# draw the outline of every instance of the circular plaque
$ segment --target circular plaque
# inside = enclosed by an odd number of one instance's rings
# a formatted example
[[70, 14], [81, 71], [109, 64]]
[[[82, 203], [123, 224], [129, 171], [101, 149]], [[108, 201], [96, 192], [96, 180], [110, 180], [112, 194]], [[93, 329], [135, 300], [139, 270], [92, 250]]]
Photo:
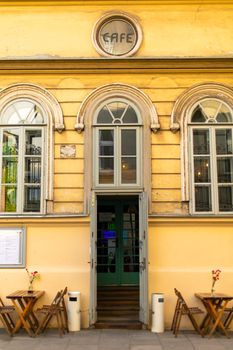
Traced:
[[140, 45], [142, 36], [140, 28], [138, 24], [132, 18], [127, 15], [117, 14], [105, 16], [98, 21], [94, 29], [93, 36], [94, 45], [99, 53], [106, 56], [127, 56], [131, 55], [136, 52]]

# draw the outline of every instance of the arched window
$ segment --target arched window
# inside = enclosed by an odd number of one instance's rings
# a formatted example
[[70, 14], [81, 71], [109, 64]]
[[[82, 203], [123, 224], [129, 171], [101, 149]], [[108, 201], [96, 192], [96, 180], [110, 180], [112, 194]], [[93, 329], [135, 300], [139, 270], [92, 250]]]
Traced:
[[192, 202], [193, 212], [200, 213], [225, 213], [233, 212], [233, 113], [231, 108], [224, 102], [220, 100], [211, 98], [207, 98], [200, 101], [192, 107], [190, 118], [190, 133], [191, 145], [190, 150], [191, 160], [190, 164], [191, 166]]
[[233, 149], [232, 145], [233, 121], [233, 92], [232, 88], [221, 84], [211, 83], [206, 83], [191, 87], [185, 91], [177, 100], [172, 111], [171, 122], [171, 130], [175, 132], [180, 129], [181, 139], [181, 163], [182, 185], [182, 201], [189, 203], [189, 211], [194, 214], [228, 214], [233, 212]]
[[44, 154], [44, 136], [46, 123], [45, 112], [34, 101], [21, 99], [13, 102], [6, 106], [2, 113], [1, 120], [1, 146], [2, 144], [1, 160], [2, 164], [1, 169], [1, 212], [41, 212], [41, 197], [43, 193], [43, 183], [42, 178], [44, 162], [42, 161]]
[[53, 153], [53, 130], [55, 126], [60, 132], [63, 128], [63, 120], [61, 110], [56, 100], [45, 90], [37, 86], [29, 84], [17, 84], [4, 89], [0, 93], [0, 199], [0, 212], [7, 214], [31, 214], [46, 212], [46, 201], [52, 201], [52, 175]]
[[[85, 129], [84, 137], [85, 175], [84, 183], [86, 196], [85, 201], [88, 210], [90, 199], [89, 193], [92, 189], [97, 190], [122, 191], [126, 192], [139, 191], [143, 190], [147, 193], [150, 201], [151, 185], [151, 130], [155, 133], [159, 130], [160, 126], [157, 113], [155, 107], [149, 97], [138, 88], [126, 84], [118, 83], [114, 83], [101, 86], [92, 91], [84, 100], [77, 115], [75, 129], [80, 133]], [[107, 181], [107, 179], [101, 178], [100, 171], [104, 174], [104, 169], [100, 170], [102, 166], [105, 166], [104, 162], [108, 164], [108, 180], [111, 183], [101, 183], [101, 181]], [[106, 154], [106, 160], [99, 160], [105, 157], [101, 152], [110, 153]], [[130, 150], [125, 150], [126, 143], [130, 145]], [[111, 139], [104, 140], [105, 136]], [[135, 154], [135, 146], [136, 148], [136, 157]], [[100, 132], [106, 130], [108, 132]], [[101, 149], [100, 142], [102, 143]]]
[[112, 98], [102, 103], [97, 109], [93, 124], [94, 138], [94, 167], [95, 171], [94, 178], [94, 186], [110, 187], [139, 186], [141, 185], [141, 143], [141, 127], [142, 123], [139, 111], [136, 106], [126, 99], [120, 98]]

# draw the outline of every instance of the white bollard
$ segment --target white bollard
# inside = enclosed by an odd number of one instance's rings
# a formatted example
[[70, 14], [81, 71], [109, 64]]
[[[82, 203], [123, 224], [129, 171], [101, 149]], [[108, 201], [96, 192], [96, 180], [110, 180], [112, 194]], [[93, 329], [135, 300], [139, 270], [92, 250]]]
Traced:
[[80, 303], [80, 292], [70, 292], [72, 291], [68, 292], [68, 309], [68, 325], [69, 331], [80, 331], [81, 326], [81, 322]]
[[164, 298], [163, 294], [159, 293], [153, 293], [152, 296], [152, 323], [151, 332], [160, 333], [164, 332]]

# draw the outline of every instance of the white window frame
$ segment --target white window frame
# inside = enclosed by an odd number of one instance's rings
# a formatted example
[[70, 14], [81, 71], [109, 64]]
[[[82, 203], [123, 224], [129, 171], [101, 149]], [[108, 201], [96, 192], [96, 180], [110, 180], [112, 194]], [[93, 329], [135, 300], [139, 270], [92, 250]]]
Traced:
[[[126, 98], [124, 98], [117, 96], [103, 100], [98, 107], [95, 112], [93, 127], [93, 184], [94, 188], [99, 189], [114, 189], [119, 190], [126, 189], [138, 189], [142, 188], [142, 177], [143, 161], [142, 156], [143, 152], [142, 133], [142, 121], [139, 110], [136, 105]], [[111, 184], [100, 184], [99, 181], [99, 130], [114, 130], [114, 182]], [[121, 130], [136, 130], [136, 183], [121, 183], [121, 159], [122, 155], [121, 148]], [[103, 107], [112, 103], [117, 102], [121, 102], [127, 104], [133, 108], [137, 115], [138, 121], [137, 123], [125, 123], [119, 124], [109, 123], [97, 123], [98, 114]]]
[[[114, 124], [110, 124], [108, 127], [104, 125], [102, 127], [99, 123], [98, 127], [97, 125], [93, 126], [93, 140], [94, 138], [93, 147], [93, 161], [94, 165], [93, 178], [94, 187], [106, 189], [111, 188], [119, 189], [126, 188], [140, 188], [142, 185], [142, 177], [141, 170], [143, 167], [142, 153], [141, 130], [142, 129], [141, 125], [136, 125], [124, 124], [120, 125]], [[114, 182], [111, 184], [100, 184], [99, 181], [99, 130], [113, 130], [114, 134], [114, 150], [113, 154], [114, 162]], [[121, 183], [121, 159], [122, 155], [121, 148], [121, 130], [136, 130], [136, 183]]]
[[[190, 182], [191, 204], [191, 213], [201, 215], [215, 214], [224, 215], [232, 215], [233, 211], [219, 211], [219, 200], [218, 189], [220, 186], [218, 185], [217, 164], [217, 160], [218, 156], [216, 153], [216, 130], [223, 129], [232, 129], [232, 144], [233, 142], [233, 127], [231, 123], [220, 124], [212, 124], [204, 123], [200, 124], [196, 123], [189, 124], [189, 138], [190, 142], [189, 146], [190, 160]], [[200, 130], [200, 129], [209, 131], [209, 143], [210, 151], [209, 155], [202, 155], [210, 157], [210, 179], [211, 197], [212, 211], [195, 211], [195, 196], [194, 165], [193, 142], [193, 130]], [[233, 183], [224, 183], [224, 185], [233, 185]], [[205, 183], [200, 183], [200, 186], [205, 185]]]
[[[19, 124], [7, 124], [9, 125], [0, 126], [0, 180], [0, 195], [1, 197], [2, 185], [2, 169], [3, 171], [2, 162], [3, 158], [2, 153], [3, 138], [3, 134], [4, 130], [11, 129], [18, 129], [19, 131], [18, 161], [17, 168], [17, 182], [16, 186], [17, 190], [16, 211], [14, 212], [9, 212], [5, 211], [0, 213], [0, 215], [15, 215], [19, 214], [28, 215], [32, 214], [34, 215], [44, 213], [45, 209], [44, 198], [45, 168], [45, 153], [46, 155], [45, 146], [45, 131], [46, 125], [41, 126], [40, 124], [36, 124], [32, 126], [27, 124], [23, 125]], [[27, 130], [41, 130], [41, 137], [42, 151], [40, 156], [41, 160], [41, 179], [40, 186], [41, 190], [40, 195], [40, 211], [32, 212], [28, 211], [24, 211], [24, 198], [25, 176], [25, 134]], [[30, 157], [32, 155], [27, 155]]]

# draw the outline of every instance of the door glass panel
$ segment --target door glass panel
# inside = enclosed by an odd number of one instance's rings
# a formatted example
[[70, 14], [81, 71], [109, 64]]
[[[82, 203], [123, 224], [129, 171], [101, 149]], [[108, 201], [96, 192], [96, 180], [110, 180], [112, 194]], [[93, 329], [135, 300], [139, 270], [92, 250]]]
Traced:
[[197, 183], [202, 182], [206, 183], [211, 181], [210, 176], [210, 157], [194, 157], [194, 166], [195, 182]]
[[193, 153], [196, 154], [209, 154], [209, 131], [204, 129], [196, 129], [194, 130], [193, 131]]
[[126, 197], [121, 197], [117, 199], [102, 199], [98, 201], [97, 227], [97, 275], [98, 285], [123, 284], [138, 284], [139, 278], [139, 224], [138, 201], [135, 197], [133, 200]]
[[220, 212], [224, 212], [233, 211], [233, 187], [231, 186], [219, 186], [218, 190], [219, 198], [219, 210]]
[[17, 198], [17, 187], [15, 186], [1, 186], [1, 207], [0, 211], [3, 212], [16, 212]]
[[24, 211], [27, 212], [39, 212], [40, 210], [40, 196], [41, 190], [39, 186], [27, 186], [27, 184], [24, 188]]
[[195, 211], [198, 212], [207, 212], [212, 211], [211, 196], [211, 190], [210, 186], [195, 186]]
[[216, 153], [219, 154], [232, 154], [232, 130], [230, 129], [217, 129], [216, 132]]
[[111, 274], [116, 272], [116, 256], [117, 240], [118, 238], [116, 232], [116, 225], [115, 218], [116, 220], [115, 206], [111, 205], [106, 206], [100, 206], [99, 208], [97, 224], [97, 272], [102, 273]]
[[233, 158], [231, 157], [218, 157], [217, 162], [218, 184], [219, 183], [232, 183], [233, 181]]
[[133, 272], [139, 272], [139, 243], [138, 220], [138, 207], [132, 204], [130, 205], [124, 205], [123, 212], [123, 268], [124, 272], [128, 273]]

